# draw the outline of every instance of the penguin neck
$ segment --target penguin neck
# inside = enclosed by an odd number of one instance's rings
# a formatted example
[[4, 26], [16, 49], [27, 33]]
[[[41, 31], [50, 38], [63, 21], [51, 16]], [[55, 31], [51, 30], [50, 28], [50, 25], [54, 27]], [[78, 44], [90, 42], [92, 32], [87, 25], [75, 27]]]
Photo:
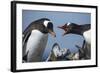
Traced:
[[75, 34], [83, 36], [83, 35], [86, 31], [90, 30], [90, 24], [86, 24], [84, 25], [80, 25], [76, 28], [78, 29], [73, 30], [73, 34], [74, 32]]
[[83, 24], [85, 25], [80, 25], [79, 28], [81, 33], [83, 33], [89, 30], [90, 30], [91, 27], [90, 24]]
[[45, 29], [45, 26], [41, 24], [35, 24], [37, 25], [33, 25], [32, 29], [37, 30], [38, 30], [42, 33], [44, 34], [48, 34], [48, 31], [46, 27]]

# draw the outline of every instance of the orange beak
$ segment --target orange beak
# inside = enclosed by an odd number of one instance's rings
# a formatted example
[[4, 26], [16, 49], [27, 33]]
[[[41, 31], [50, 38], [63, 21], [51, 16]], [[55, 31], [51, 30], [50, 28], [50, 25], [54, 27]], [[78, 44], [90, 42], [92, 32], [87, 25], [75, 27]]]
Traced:
[[56, 33], [50, 30], [49, 29], [49, 33], [54, 37], [56, 37]]

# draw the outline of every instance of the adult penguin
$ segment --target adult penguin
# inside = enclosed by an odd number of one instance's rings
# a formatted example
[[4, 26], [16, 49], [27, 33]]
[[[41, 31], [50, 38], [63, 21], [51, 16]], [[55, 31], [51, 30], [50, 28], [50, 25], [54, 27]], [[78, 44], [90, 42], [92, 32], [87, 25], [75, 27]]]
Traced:
[[23, 49], [24, 53], [23, 51], [24, 55], [23, 60], [26, 62], [40, 62], [41, 60], [46, 46], [48, 38], [48, 33], [49, 33], [55, 37], [56, 37], [56, 35], [54, 31], [53, 30], [53, 23], [49, 20], [51, 19], [46, 18], [43, 18], [39, 19], [33, 22], [27, 27], [23, 33]]
[[87, 56], [86, 54], [86, 59], [90, 59], [91, 57], [91, 24], [85, 24], [81, 25], [74, 23], [69, 23], [71, 22], [67, 23], [66, 24], [62, 26], [58, 26], [58, 28], [60, 28], [64, 30], [65, 32], [63, 35], [63, 36], [68, 34], [72, 34], [70, 33], [80, 35], [83, 37], [84, 37], [85, 45], [85, 49]]

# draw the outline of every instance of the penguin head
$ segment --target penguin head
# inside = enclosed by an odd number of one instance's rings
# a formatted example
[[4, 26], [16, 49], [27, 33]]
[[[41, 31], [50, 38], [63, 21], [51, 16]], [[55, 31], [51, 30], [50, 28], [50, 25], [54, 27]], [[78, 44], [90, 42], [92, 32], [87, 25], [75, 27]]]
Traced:
[[59, 44], [58, 43], [54, 43], [52, 47], [52, 52], [54, 53], [55, 57], [60, 57], [62, 54], [63, 53], [59, 50], [61, 50]]
[[35, 29], [38, 30], [44, 34], [50, 33], [52, 36], [56, 37], [56, 34], [53, 29], [53, 23], [47, 18], [43, 18], [39, 19], [31, 23], [29, 27], [30, 27], [30, 31]]
[[67, 23], [62, 26], [58, 26], [58, 28], [63, 29], [65, 31], [63, 35], [63, 36], [70, 33], [77, 34], [81, 34], [81, 32], [80, 25], [73, 23]]
[[45, 19], [43, 22], [43, 24], [45, 27], [44, 31], [49, 33], [53, 36], [56, 37], [56, 34], [53, 29], [53, 24], [50, 20], [46, 19], [48, 20]]

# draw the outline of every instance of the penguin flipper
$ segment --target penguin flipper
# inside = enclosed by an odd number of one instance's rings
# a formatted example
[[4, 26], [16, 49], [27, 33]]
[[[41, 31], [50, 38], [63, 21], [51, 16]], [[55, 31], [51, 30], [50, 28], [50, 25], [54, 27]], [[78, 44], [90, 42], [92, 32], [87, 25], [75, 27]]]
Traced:
[[26, 54], [23, 58], [23, 60], [27, 61], [27, 56]]
[[23, 50], [23, 56], [25, 56], [27, 52], [26, 49], [28, 39], [31, 34], [29, 31], [27, 34], [23, 34], [22, 40], [23, 38], [22, 42]]
[[27, 58], [29, 50], [26, 55], [23, 56], [23, 60], [27, 62]]
[[31, 34], [31, 32], [26, 33], [28, 34], [23, 34], [23, 43], [27, 42], [28, 39]]

